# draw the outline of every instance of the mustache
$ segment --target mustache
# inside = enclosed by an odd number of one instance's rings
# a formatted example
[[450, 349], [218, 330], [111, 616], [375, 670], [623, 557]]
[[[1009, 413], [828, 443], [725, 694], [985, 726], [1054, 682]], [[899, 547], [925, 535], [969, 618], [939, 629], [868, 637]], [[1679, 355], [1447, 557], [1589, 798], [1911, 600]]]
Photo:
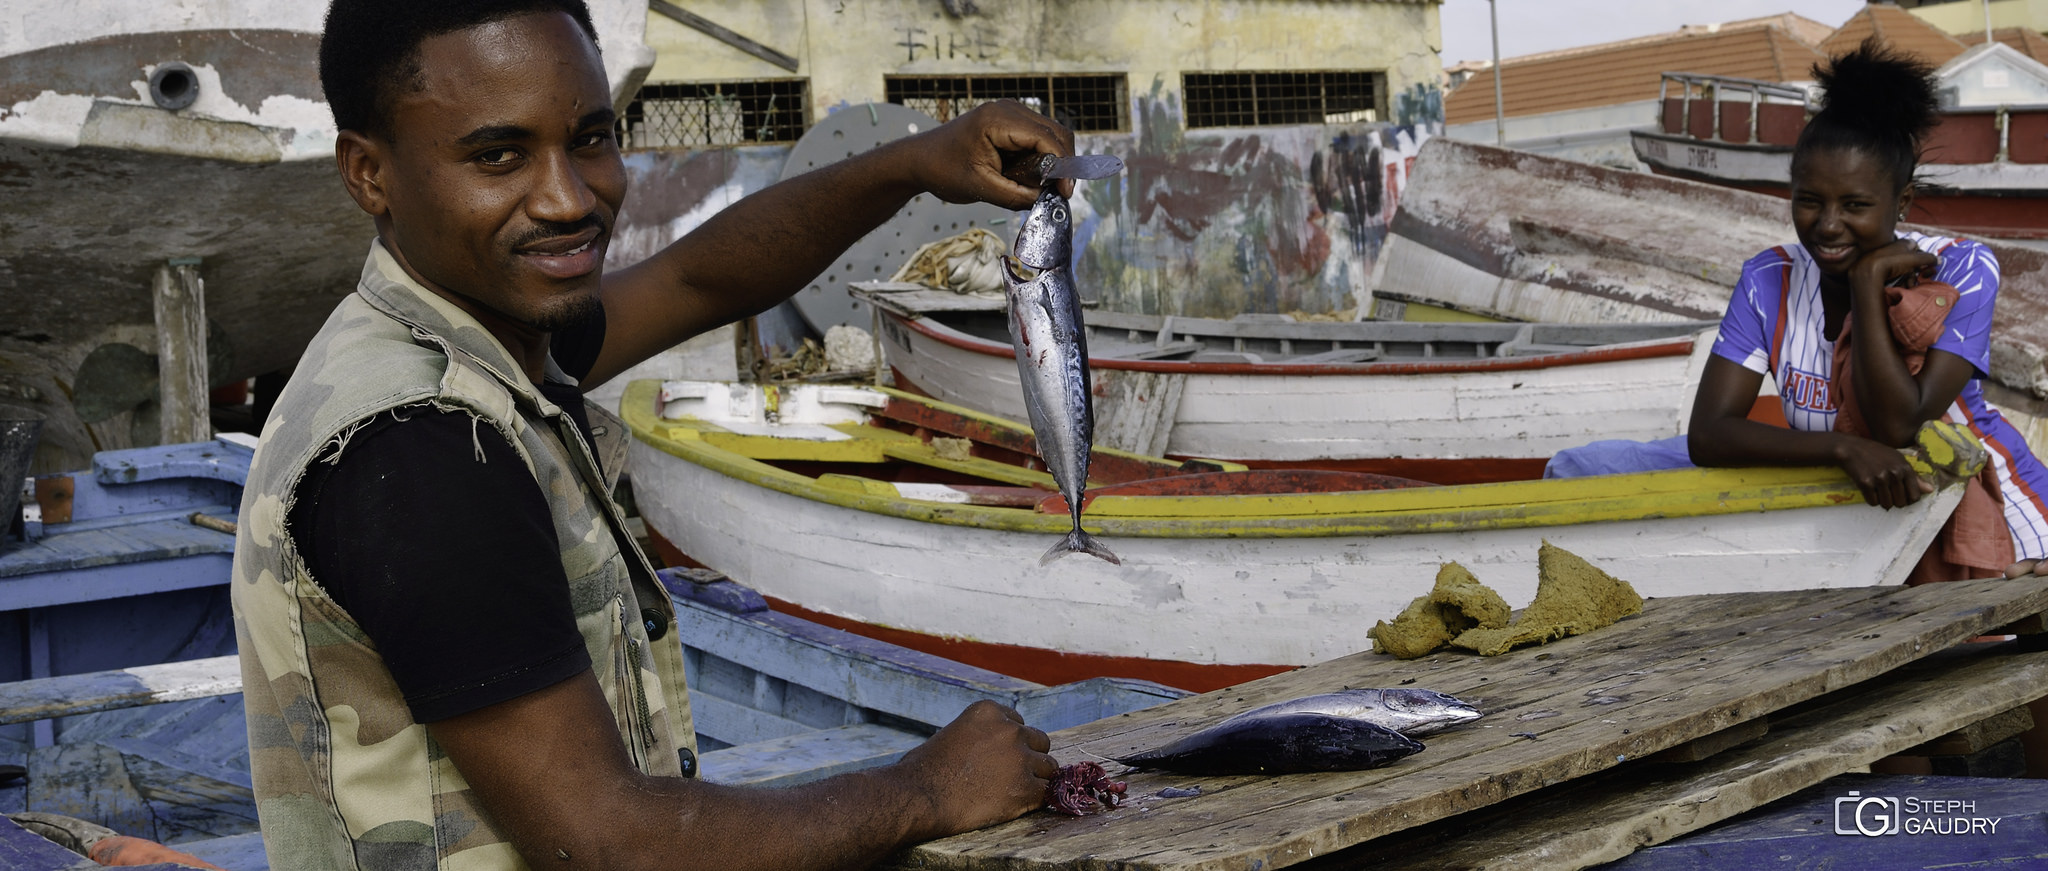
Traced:
[[515, 250], [520, 248], [558, 238], [576, 235], [587, 229], [596, 229], [601, 235], [609, 232], [609, 223], [595, 211], [576, 221], [568, 222], [536, 221], [532, 228], [522, 233], [514, 241], [511, 246]]

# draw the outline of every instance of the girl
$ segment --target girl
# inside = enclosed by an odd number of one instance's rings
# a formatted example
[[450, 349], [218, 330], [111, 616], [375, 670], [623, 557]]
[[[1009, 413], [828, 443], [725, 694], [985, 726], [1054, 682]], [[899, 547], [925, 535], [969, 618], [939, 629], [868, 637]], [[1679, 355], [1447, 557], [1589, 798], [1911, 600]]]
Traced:
[[[1990, 467], [1909, 582], [2048, 573], [2048, 473], [2015, 430], [1984, 399], [1979, 381], [1989, 369], [1989, 335], [1999, 278], [1997, 262], [1987, 247], [1972, 241], [1897, 230], [1909, 207], [1921, 138], [1937, 121], [1936, 91], [1929, 68], [1871, 41], [1813, 71], [1825, 92], [1822, 107], [1796, 141], [1791, 167], [1791, 207], [1798, 243], [1767, 250], [1746, 263], [1697, 393], [1688, 440], [1691, 461], [1703, 466], [1840, 465], [1872, 504], [1887, 508], [1911, 504], [1926, 490], [1897, 449], [1910, 443], [1923, 422], [1940, 419], [1968, 427], [1991, 453]], [[1765, 374], [1774, 378], [1792, 432], [1746, 419]], [[1918, 311], [1926, 340], [1923, 347], [1902, 349], [1893, 336]]]

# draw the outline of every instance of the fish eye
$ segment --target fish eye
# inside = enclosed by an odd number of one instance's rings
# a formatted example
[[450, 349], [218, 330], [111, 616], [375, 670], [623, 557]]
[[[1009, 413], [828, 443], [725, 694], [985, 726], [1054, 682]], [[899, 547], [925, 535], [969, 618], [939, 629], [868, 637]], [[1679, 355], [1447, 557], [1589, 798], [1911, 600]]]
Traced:
[[1065, 208], [1055, 206], [1051, 212], [1052, 218], [1055, 222], [1063, 222], [1067, 220], [1067, 214]]

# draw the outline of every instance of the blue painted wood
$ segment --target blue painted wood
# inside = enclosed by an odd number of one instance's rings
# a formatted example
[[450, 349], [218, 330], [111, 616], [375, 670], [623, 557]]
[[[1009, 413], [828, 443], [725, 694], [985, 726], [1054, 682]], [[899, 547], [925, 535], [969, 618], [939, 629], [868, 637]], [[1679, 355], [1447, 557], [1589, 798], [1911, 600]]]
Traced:
[[837, 774], [891, 763], [922, 742], [926, 736], [874, 724], [859, 724], [808, 732], [789, 738], [767, 740], [701, 754], [700, 773], [707, 782], [768, 787], [783, 787], [809, 782]]
[[[739, 586], [724, 580], [713, 584], [688, 584], [686, 594], [674, 597], [682, 639], [694, 653], [687, 658], [693, 696], [722, 697], [748, 708], [758, 694], [755, 672], [835, 699], [849, 706], [905, 720], [935, 731], [976, 699], [991, 699], [1016, 707], [1040, 728], [1057, 729], [1179, 698], [1186, 693], [1149, 682], [1104, 680], [1053, 688], [826, 627], [777, 612], [753, 608]], [[805, 713], [789, 707], [788, 699], [804, 697], [783, 689], [776, 718], [803, 721]], [[739, 612], [722, 607], [737, 602]]]
[[98, 866], [44, 838], [22, 828], [11, 820], [0, 816], [0, 868], [28, 871], [44, 871]]
[[134, 788], [148, 807], [155, 824], [155, 841], [175, 845], [194, 840], [257, 832], [258, 822], [249, 775], [145, 741], [117, 738], [101, 744], [120, 753]]
[[254, 450], [229, 439], [216, 439], [209, 441], [100, 452], [94, 456], [94, 478], [102, 484], [125, 484], [179, 478], [212, 479], [232, 484], [238, 489], [245, 484]]
[[[1837, 777], [1723, 823], [1599, 867], [1610, 871], [1721, 871], [1725, 869], [1853, 869], [2048, 868], [2048, 781], [2019, 779], [1850, 774]], [[1968, 834], [1909, 833], [1904, 823], [1896, 835], [1836, 834], [1837, 808], [1842, 808], [1844, 827], [1854, 829], [1854, 806], [1866, 798], [1899, 798], [1901, 811], [1907, 810], [1907, 799], [1974, 802], [1973, 809], [1938, 813], [1905, 813], [1905, 819], [1998, 819], [1995, 832], [1982, 828]], [[1865, 824], [1877, 829], [1873, 815], [1883, 809], [1875, 804], [1866, 809]]]
[[[13, 723], [122, 708], [131, 708], [200, 696], [239, 692], [240, 672], [233, 656], [206, 660], [145, 666], [134, 669], [96, 672], [0, 684], [0, 723]], [[186, 680], [192, 685], [165, 685], [171, 679]]]
[[159, 841], [155, 816], [132, 780], [119, 751], [93, 742], [40, 748], [31, 752], [27, 764], [29, 771], [27, 810], [68, 816], [103, 826], [116, 832]]
[[232, 538], [225, 548], [191, 555], [126, 562], [107, 561], [103, 564], [79, 568], [54, 569], [48, 572], [0, 579], [0, 613], [19, 610], [218, 586], [224, 587], [231, 562]]

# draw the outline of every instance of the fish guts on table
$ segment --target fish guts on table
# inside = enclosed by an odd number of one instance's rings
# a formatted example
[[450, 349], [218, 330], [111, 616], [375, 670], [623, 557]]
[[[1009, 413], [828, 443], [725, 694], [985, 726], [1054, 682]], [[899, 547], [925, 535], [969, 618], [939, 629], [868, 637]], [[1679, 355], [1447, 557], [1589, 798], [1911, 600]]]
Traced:
[[1048, 179], [1017, 234], [1013, 256], [1004, 258], [1003, 276], [1008, 304], [1008, 321], [1028, 413], [1040, 455], [1069, 505], [1073, 529], [1041, 558], [1042, 565], [1072, 552], [1084, 552], [1118, 565], [1121, 559], [1080, 527], [1094, 425], [1090, 376], [1080, 301], [1072, 275], [1072, 219], [1067, 199], [1058, 193], [1056, 183]]

